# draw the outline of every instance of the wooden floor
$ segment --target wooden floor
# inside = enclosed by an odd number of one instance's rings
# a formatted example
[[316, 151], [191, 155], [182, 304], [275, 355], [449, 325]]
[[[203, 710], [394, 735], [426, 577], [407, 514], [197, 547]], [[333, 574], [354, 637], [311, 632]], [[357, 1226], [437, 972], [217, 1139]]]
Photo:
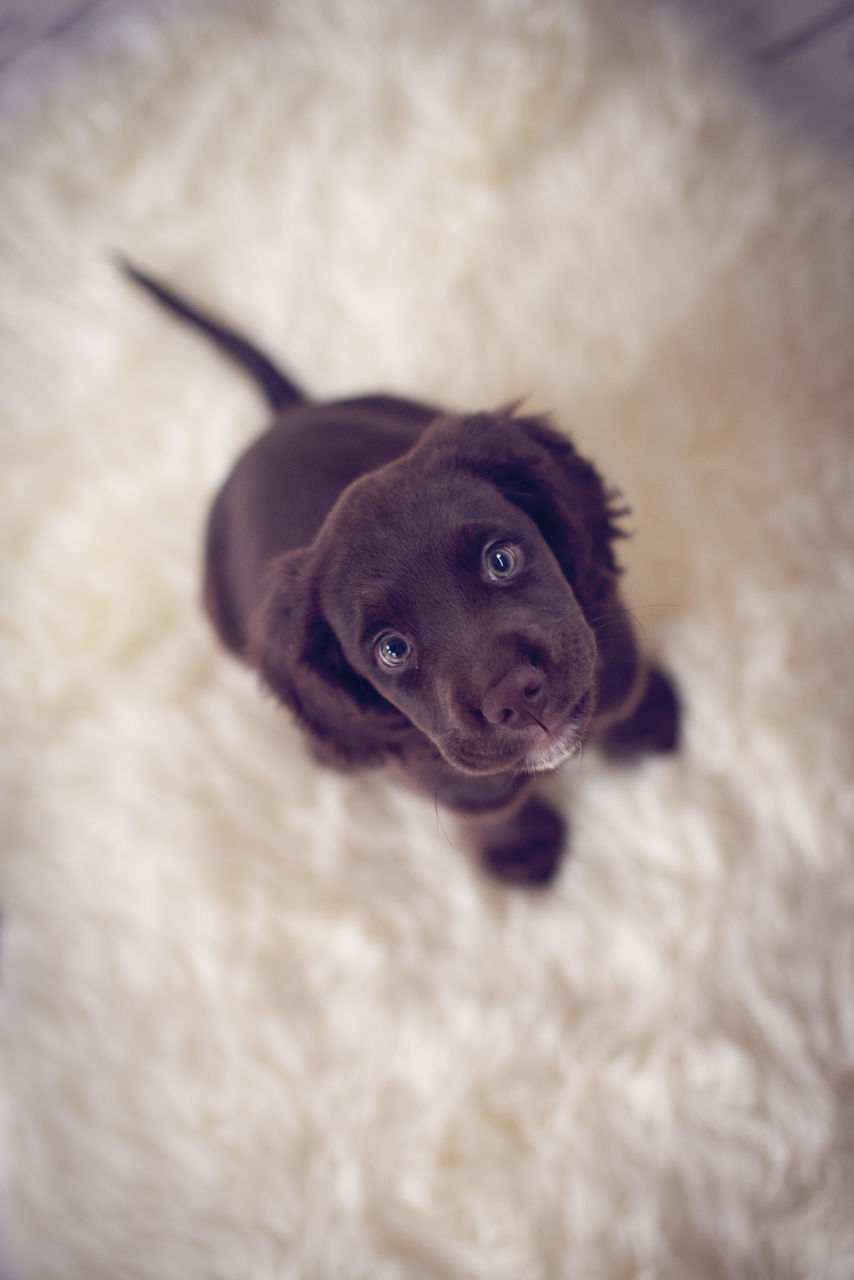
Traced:
[[[772, 110], [784, 111], [802, 125], [832, 138], [854, 159], [854, 0], [663, 0], [686, 13], [734, 56], [748, 63], [757, 92], [768, 98]], [[86, 23], [97, 19], [99, 11], [133, 5], [141, 8], [152, 0], [0, 0], [0, 71], [43, 41], [72, 38]], [[641, 4], [646, 0], [624, 0], [628, 4]]]

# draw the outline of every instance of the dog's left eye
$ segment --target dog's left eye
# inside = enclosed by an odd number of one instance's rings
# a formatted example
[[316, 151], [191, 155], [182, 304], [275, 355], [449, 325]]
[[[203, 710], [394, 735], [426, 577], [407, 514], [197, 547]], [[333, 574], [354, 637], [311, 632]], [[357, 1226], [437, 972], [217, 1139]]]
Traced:
[[484, 562], [487, 576], [494, 582], [503, 581], [510, 577], [517, 571], [520, 561], [520, 555], [517, 549], [510, 545], [501, 543], [488, 547], [484, 554]]

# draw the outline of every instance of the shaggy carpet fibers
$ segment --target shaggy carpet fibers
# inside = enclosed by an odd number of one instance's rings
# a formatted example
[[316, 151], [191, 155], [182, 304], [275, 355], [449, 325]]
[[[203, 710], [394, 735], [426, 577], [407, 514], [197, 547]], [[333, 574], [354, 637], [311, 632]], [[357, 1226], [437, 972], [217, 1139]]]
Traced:
[[[662, 9], [607, 0], [318, 0], [119, 13], [9, 73], [2, 90], [0, 235], [3, 807], [0, 1089], [0, 1226], [4, 1274], [15, 1280], [390, 1280], [795, 1277], [847, 1280], [854, 1274], [854, 909], [852, 786], [854, 182], [840, 161], [792, 138]], [[573, 851], [555, 888], [537, 895], [489, 884], [459, 847], [454, 822], [375, 773], [339, 777], [310, 763], [294, 726], [216, 644], [198, 606], [200, 529], [207, 502], [237, 451], [266, 421], [253, 388], [116, 275], [107, 255], [115, 245], [252, 332], [320, 395], [384, 387], [474, 409], [528, 393], [530, 407], [551, 410], [630, 500], [635, 537], [624, 548], [629, 596], [649, 646], [679, 678], [687, 709], [681, 755], [618, 769], [595, 754], [546, 784], [552, 800], [572, 813]]]

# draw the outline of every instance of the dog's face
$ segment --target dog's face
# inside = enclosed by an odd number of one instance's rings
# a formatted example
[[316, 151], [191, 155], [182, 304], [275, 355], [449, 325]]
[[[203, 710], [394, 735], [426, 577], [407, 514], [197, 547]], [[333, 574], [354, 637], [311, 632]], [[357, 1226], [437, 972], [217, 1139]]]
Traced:
[[616, 531], [597, 475], [561, 439], [537, 421], [483, 418], [436, 423], [407, 456], [357, 481], [344, 492], [312, 548], [286, 556], [276, 568], [256, 647], [265, 677], [317, 737], [338, 739], [342, 756], [362, 757], [407, 725], [416, 725], [451, 767], [472, 775], [552, 769], [579, 750], [594, 711], [596, 663], [595, 614], [616, 573], [610, 543]]
[[590, 712], [596, 649], [593, 634], [555, 557], [532, 520], [486, 480], [464, 475], [414, 477], [406, 463], [355, 485], [336, 513], [335, 553], [325, 560], [318, 591], [320, 605], [349, 667], [430, 738], [448, 764], [472, 774], [552, 768], [578, 748]]

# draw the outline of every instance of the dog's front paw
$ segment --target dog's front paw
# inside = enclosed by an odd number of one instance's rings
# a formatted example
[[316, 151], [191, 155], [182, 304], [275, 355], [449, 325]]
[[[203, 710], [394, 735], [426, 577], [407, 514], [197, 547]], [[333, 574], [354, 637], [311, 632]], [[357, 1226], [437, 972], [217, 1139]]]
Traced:
[[671, 679], [657, 667], [652, 667], [649, 672], [646, 687], [640, 700], [627, 718], [608, 727], [599, 738], [599, 744], [608, 755], [617, 760], [629, 760], [646, 753], [670, 753], [678, 748], [681, 715], [678, 695]]
[[539, 799], [531, 799], [513, 816], [493, 824], [479, 824], [474, 832], [474, 842], [482, 864], [489, 874], [506, 883], [522, 886], [541, 887], [550, 883], [557, 874], [565, 844], [566, 827], [562, 818]]

